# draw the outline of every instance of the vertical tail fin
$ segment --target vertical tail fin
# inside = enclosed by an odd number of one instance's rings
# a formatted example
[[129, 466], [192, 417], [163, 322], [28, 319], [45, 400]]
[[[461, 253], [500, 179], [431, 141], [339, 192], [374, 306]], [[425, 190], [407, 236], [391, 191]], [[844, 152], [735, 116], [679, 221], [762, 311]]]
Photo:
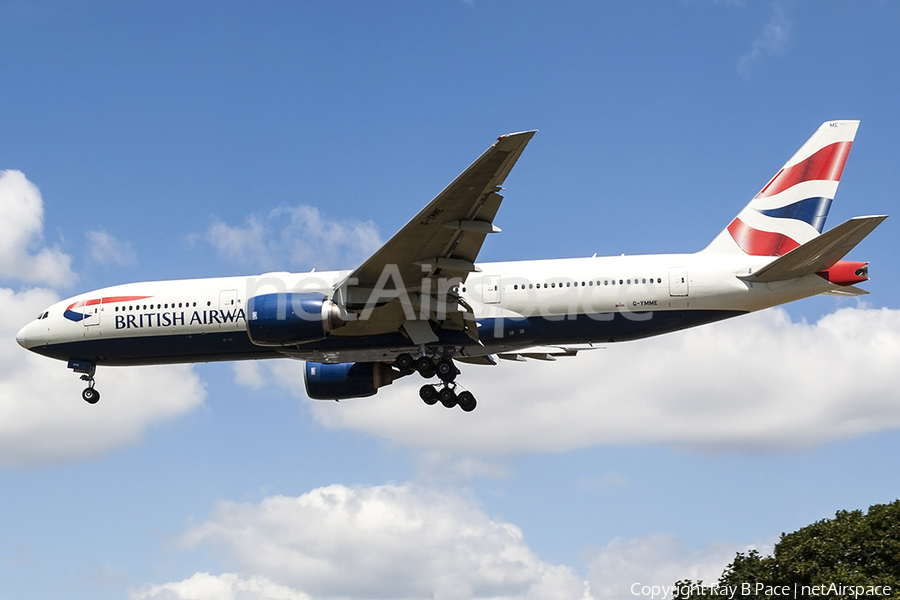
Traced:
[[858, 128], [859, 121], [830, 121], [823, 124], [722, 232], [709, 245], [703, 252], [728, 253], [740, 253], [757, 256], [781, 256], [822, 233], [827, 215], [836, 192], [847, 157]]

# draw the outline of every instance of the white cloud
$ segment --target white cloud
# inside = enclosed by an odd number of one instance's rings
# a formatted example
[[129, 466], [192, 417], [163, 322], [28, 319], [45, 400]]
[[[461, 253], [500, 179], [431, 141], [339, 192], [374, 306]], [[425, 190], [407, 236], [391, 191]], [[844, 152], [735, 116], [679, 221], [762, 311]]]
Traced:
[[232, 366], [236, 383], [254, 389], [260, 389], [266, 384], [257, 361], [236, 361]]
[[[207, 521], [183, 534], [181, 541], [186, 547], [207, 546], [235, 568], [243, 582], [253, 578], [317, 598], [445, 598], [497, 598], [548, 599], [585, 597], [585, 582], [570, 567], [551, 565], [539, 559], [525, 543], [521, 529], [510, 523], [493, 520], [473, 501], [454, 494], [431, 491], [406, 484], [356, 488], [334, 485], [316, 489], [299, 497], [270, 496], [258, 504], [218, 503]], [[137, 598], [165, 598], [149, 591], [165, 589], [157, 585], [133, 595]], [[224, 596], [180, 594], [172, 598], [211, 598]], [[236, 576], [223, 575], [227, 586]], [[189, 579], [205, 580], [207, 576], [201, 573]]]
[[43, 200], [37, 187], [27, 179], [21, 171], [3, 169], [0, 173], [0, 208], [4, 217], [0, 222], [0, 278], [11, 279], [34, 284], [65, 285], [71, 284], [75, 277], [70, 268], [71, 258], [55, 248], [42, 248], [43, 208]]
[[790, 45], [790, 36], [793, 25], [782, 7], [776, 3], [773, 7], [773, 13], [760, 35], [753, 40], [750, 51], [741, 57], [738, 63], [738, 71], [741, 76], [747, 78], [754, 67], [760, 64], [764, 56], [775, 56], [785, 51]]
[[[201, 404], [205, 395], [202, 383], [190, 367], [99, 368], [97, 375], [104, 399], [94, 407], [83, 402], [80, 393], [84, 385], [63, 363], [33, 354], [19, 347], [15, 340], [16, 331], [60, 298], [53, 290], [42, 288], [19, 290], [0, 287], [0, 355], [0, 467], [66, 462], [96, 456], [112, 448], [137, 442], [147, 427], [190, 410]], [[35, 187], [18, 171], [5, 171], [0, 176], [0, 204], [6, 212], [6, 219], [0, 223], [0, 278], [57, 283], [71, 279], [69, 256], [40, 247], [42, 203]], [[29, 279], [11, 266], [22, 260], [22, 268], [34, 269], [34, 277]], [[17, 226], [6, 232], [11, 223]]]
[[[702, 580], [707, 585], [716, 583], [726, 567], [734, 558], [737, 551], [745, 552], [757, 546], [742, 546], [721, 542], [711, 542], [700, 551], [691, 550], [675, 537], [667, 534], [653, 534], [645, 537], [628, 540], [616, 539], [588, 558], [590, 588], [599, 600], [633, 600], [637, 597], [632, 592], [632, 585], [641, 584], [637, 589], [644, 586], [668, 588], [681, 579]], [[670, 591], [665, 598], [670, 600], [672, 596]]]
[[[495, 367], [461, 366], [460, 382], [474, 392], [480, 404], [472, 414], [423, 404], [416, 393], [423, 380], [413, 375], [380, 390], [377, 397], [340, 402], [311, 402], [314, 417], [328, 427], [365, 431], [409, 447], [453, 453], [509, 455], [521, 452], [561, 451], [601, 444], [661, 444], [703, 452], [765, 452], [794, 450], [900, 427], [900, 391], [893, 376], [900, 357], [900, 310], [847, 308], [826, 316], [815, 323], [792, 322], [784, 310], [774, 309], [703, 327], [646, 340], [611, 345], [554, 362], [501, 363]], [[271, 369], [284, 387], [295, 390], [303, 366], [286, 361]]]
[[17, 293], [0, 287], [0, 312], [5, 315], [0, 325], [0, 363], [3, 367], [0, 376], [0, 467], [73, 461], [98, 455], [114, 447], [138, 442], [148, 426], [184, 413], [201, 404], [205, 395], [202, 383], [189, 366], [115, 368], [99, 368], [97, 376], [103, 399], [93, 407], [81, 400], [80, 392], [84, 385], [63, 363], [30, 353], [18, 346], [14, 339], [17, 329], [59, 298], [49, 290], [35, 289]]
[[136, 263], [136, 254], [131, 246], [129, 242], [122, 242], [104, 230], [88, 231], [86, 237], [89, 247], [91, 259], [101, 264], [114, 264], [120, 266], [128, 266]]
[[264, 270], [280, 270], [306, 268], [330, 269], [335, 268], [354, 268], [380, 247], [382, 243], [374, 223], [354, 221], [340, 222], [323, 217], [317, 208], [303, 205], [293, 207], [282, 207], [274, 209], [264, 220], [254, 216], [248, 217], [244, 226], [232, 226], [219, 221], [214, 222], [207, 231], [205, 237], [222, 255], [243, 265]]
[[262, 577], [243, 578], [235, 574], [210, 575], [209, 573], [197, 573], [184, 581], [149, 586], [129, 593], [130, 600], [311, 600], [308, 595], [274, 583]]
[[131, 593], [131, 600], [230, 600], [371, 599], [456, 598], [622, 600], [630, 598], [632, 584], [669, 586], [684, 578], [714, 582], [737, 552], [755, 547], [713, 541], [701, 550], [691, 550], [671, 535], [656, 534], [629, 540], [617, 539], [586, 556], [587, 580], [568, 565], [552, 565], [540, 559], [528, 546], [519, 526], [491, 518], [472, 500], [455, 494], [406, 484], [350, 488], [338, 484], [315, 489], [298, 497], [273, 496], [256, 503], [218, 502], [208, 520], [180, 535], [180, 543], [188, 549], [204, 547], [220, 557], [233, 571], [217, 575], [199, 572], [182, 581], [144, 587]]

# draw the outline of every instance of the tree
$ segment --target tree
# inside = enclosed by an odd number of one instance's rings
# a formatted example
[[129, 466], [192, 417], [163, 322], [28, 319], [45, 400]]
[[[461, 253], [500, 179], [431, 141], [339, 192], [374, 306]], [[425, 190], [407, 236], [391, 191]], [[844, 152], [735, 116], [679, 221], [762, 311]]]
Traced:
[[676, 583], [675, 600], [722, 600], [725, 586], [730, 592], [725, 596], [744, 600], [784, 600], [788, 598], [853, 598], [857, 600], [900, 596], [900, 499], [890, 504], [870, 506], [867, 515], [859, 511], [838, 511], [833, 519], [824, 519], [790, 534], [782, 534], [771, 556], [761, 556], [755, 549], [747, 553], [738, 553], [719, 578], [717, 586], [704, 586], [702, 581], [682, 580]]

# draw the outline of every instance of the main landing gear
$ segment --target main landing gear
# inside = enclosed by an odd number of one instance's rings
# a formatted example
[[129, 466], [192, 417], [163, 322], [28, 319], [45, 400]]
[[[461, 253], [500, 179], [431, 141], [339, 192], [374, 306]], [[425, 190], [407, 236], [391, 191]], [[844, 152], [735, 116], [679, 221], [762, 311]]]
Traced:
[[439, 402], [448, 409], [458, 405], [464, 412], [470, 412], [475, 409], [477, 404], [474, 395], [467, 390], [457, 393], [459, 386], [455, 381], [459, 371], [453, 361], [447, 357], [436, 362], [426, 355], [415, 359], [409, 354], [402, 354], [396, 358], [395, 366], [403, 373], [409, 374], [414, 371], [418, 372], [423, 378], [430, 379], [436, 375], [443, 382], [439, 385], [429, 384], [423, 385], [419, 392], [420, 397], [427, 405], [433, 405]]
[[96, 366], [93, 362], [71, 359], [68, 363], [68, 367], [77, 373], [82, 373], [80, 379], [87, 382], [87, 386], [82, 392], [82, 396], [83, 400], [90, 404], [96, 404], [100, 399], [100, 393], [94, 388], [95, 382], [94, 376], [96, 370]]

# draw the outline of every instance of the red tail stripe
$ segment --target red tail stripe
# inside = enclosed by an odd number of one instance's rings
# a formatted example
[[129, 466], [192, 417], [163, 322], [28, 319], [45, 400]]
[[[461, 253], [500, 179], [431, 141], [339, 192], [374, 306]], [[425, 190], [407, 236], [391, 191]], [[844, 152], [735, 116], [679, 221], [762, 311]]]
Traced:
[[747, 254], [757, 256], [781, 256], [801, 245], [791, 238], [783, 234], [755, 229], [746, 224], [736, 217], [727, 229], [740, 248]]
[[782, 170], [757, 194], [756, 199], [771, 196], [781, 192], [799, 183], [816, 180], [839, 181], [849, 152], [852, 145], [852, 141], [843, 141], [834, 143], [819, 150], [806, 159], [792, 166]]

